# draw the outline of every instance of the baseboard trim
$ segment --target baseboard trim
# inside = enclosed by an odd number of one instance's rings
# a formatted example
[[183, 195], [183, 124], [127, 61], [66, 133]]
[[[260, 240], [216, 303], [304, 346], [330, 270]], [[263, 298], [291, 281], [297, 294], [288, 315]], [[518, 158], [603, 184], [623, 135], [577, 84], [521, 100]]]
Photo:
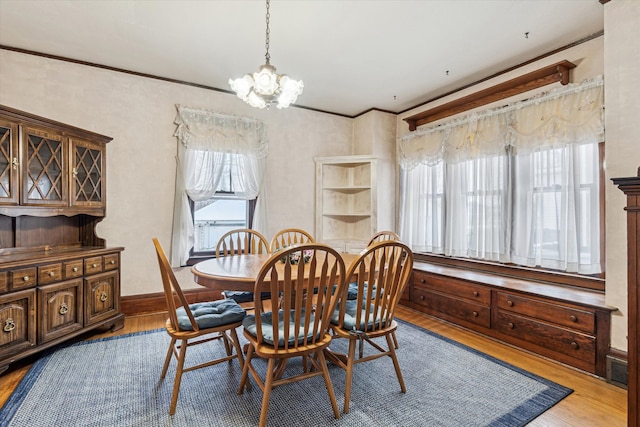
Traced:
[[[152, 293], [148, 294], [142, 294], [125, 296], [121, 297], [121, 310], [124, 315], [127, 316], [166, 311], [167, 309], [164, 293]], [[183, 291], [189, 303], [217, 300], [222, 298], [220, 291], [216, 291], [207, 289], [193, 289]]]
[[609, 353], [606, 357], [606, 381], [621, 388], [628, 389], [628, 357], [627, 352], [615, 349], [610, 349]]

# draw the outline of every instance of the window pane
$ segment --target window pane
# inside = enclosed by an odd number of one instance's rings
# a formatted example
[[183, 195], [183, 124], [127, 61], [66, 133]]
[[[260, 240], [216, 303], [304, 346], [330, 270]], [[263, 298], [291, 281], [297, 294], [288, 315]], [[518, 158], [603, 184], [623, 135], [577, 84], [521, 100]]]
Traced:
[[247, 228], [248, 223], [247, 214], [247, 201], [243, 200], [223, 199], [216, 199], [207, 201], [195, 202], [194, 211], [195, 243], [193, 252], [214, 251], [218, 241], [223, 234], [233, 229], [240, 228]]

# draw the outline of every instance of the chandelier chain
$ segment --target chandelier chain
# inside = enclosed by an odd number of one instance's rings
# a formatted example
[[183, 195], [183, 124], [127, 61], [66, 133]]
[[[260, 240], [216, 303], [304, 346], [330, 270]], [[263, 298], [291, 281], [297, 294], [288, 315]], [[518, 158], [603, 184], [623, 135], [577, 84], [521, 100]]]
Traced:
[[266, 53], [265, 57], [266, 59], [266, 63], [269, 64], [270, 62], [269, 46], [270, 38], [270, 29], [269, 25], [270, 15], [269, 9], [270, 5], [270, 0], [266, 0], [266, 43], [265, 41]]

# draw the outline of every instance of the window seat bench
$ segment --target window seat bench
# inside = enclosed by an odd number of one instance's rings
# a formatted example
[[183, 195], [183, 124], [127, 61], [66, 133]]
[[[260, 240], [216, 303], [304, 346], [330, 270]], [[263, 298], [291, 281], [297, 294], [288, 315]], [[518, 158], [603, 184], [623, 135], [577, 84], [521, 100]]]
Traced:
[[617, 309], [605, 305], [604, 291], [579, 288], [566, 285], [512, 277], [485, 271], [479, 271], [415, 260], [412, 278], [402, 297], [401, 304], [433, 316], [596, 375], [606, 378], [606, 360], [610, 347], [611, 313]]

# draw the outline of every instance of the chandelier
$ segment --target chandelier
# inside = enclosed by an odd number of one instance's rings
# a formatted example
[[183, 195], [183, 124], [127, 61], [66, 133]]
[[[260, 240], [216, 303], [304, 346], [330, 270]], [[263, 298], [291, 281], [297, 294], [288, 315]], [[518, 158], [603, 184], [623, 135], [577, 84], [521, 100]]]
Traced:
[[269, 12], [270, 0], [266, 0], [266, 41], [265, 45], [266, 49], [266, 63], [260, 66], [258, 71], [237, 79], [229, 79], [229, 84], [238, 97], [253, 107], [261, 108], [268, 107], [273, 103], [277, 103], [277, 108], [286, 108], [297, 99], [297, 96], [301, 94], [303, 90], [303, 82], [294, 80], [285, 75], [276, 74], [276, 68], [270, 64], [269, 44], [270, 32], [269, 22], [270, 14]]

